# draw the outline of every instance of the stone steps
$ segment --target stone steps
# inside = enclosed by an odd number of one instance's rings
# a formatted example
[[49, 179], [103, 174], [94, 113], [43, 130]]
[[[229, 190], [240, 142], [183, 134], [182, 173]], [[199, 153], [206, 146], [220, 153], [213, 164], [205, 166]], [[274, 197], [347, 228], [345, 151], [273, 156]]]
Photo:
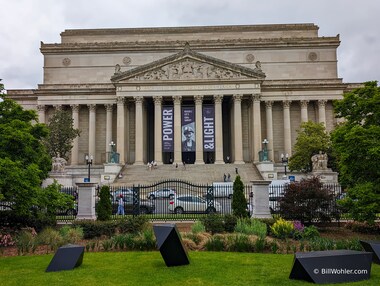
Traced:
[[164, 180], [172, 179], [183, 180], [198, 184], [211, 184], [214, 182], [223, 182], [225, 173], [227, 178], [229, 173], [232, 182], [237, 175], [236, 172], [236, 168], [244, 184], [248, 184], [251, 180], [263, 180], [255, 165], [248, 163], [246, 164], [222, 164], [186, 165], [186, 169], [180, 164], [176, 169], [175, 165], [161, 165], [151, 169], [146, 166], [129, 165], [122, 170], [123, 177], [116, 180], [112, 185], [117, 185], [150, 184]]

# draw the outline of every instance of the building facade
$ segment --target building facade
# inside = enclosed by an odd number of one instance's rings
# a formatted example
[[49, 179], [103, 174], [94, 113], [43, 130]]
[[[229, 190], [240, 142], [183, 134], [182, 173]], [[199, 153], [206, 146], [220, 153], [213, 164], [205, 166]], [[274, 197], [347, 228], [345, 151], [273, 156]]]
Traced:
[[41, 43], [41, 52], [44, 57], [44, 71], [43, 82], [34, 90], [12, 90], [7, 93], [25, 107], [38, 110], [39, 122], [46, 122], [57, 108], [71, 110], [75, 128], [81, 129], [81, 136], [75, 139], [69, 165], [84, 165], [86, 155], [92, 155], [96, 164], [106, 163], [111, 141], [116, 143], [115, 149], [120, 155], [120, 163], [143, 164], [154, 161], [158, 164], [168, 164], [184, 162], [191, 164], [212, 164], [258, 162], [265, 138], [269, 161], [281, 162], [281, 154], [291, 154], [301, 123], [309, 120], [324, 123], [327, 130], [332, 130], [337, 122], [334, 117], [332, 101], [340, 99], [348, 86], [338, 77], [337, 64], [337, 49], [340, 43], [339, 36], [323, 37], [318, 36], [318, 26], [311, 24], [286, 24], [278, 25], [220, 26], [161, 28], [66, 30], [61, 33], [61, 43], [49, 44]]

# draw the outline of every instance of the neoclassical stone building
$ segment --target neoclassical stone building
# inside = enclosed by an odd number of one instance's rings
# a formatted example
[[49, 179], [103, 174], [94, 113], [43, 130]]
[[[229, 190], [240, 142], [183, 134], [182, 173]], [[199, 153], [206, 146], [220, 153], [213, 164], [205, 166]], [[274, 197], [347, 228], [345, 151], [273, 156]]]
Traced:
[[281, 153], [291, 154], [301, 122], [310, 120], [324, 123], [329, 131], [337, 124], [333, 114], [332, 100], [340, 99], [348, 86], [338, 77], [336, 52], [340, 42], [339, 36], [325, 37], [318, 36], [318, 26], [311, 24], [286, 24], [278, 25], [216, 26], [194, 27], [65, 30], [61, 35], [61, 43], [49, 44], [41, 43], [41, 52], [44, 57], [44, 81], [34, 90], [12, 90], [7, 93], [26, 107], [38, 110], [40, 122], [46, 122], [57, 107], [71, 110], [75, 127], [81, 129], [81, 136], [75, 140], [69, 165], [85, 165], [85, 155], [93, 155], [95, 165], [107, 162], [106, 153], [110, 151], [110, 141], [116, 142], [116, 151], [120, 154], [120, 163], [143, 164], [154, 160], [159, 164], [168, 164], [184, 161], [191, 164], [257, 162], [264, 138], [268, 140], [268, 159], [274, 162], [281, 161]]

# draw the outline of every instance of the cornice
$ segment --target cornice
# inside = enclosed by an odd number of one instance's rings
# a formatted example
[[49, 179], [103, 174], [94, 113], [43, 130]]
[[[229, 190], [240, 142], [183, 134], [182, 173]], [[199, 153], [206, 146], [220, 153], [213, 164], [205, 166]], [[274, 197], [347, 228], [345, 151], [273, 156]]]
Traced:
[[60, 34], [62, 37], [69, 36], [81, 36], [104, 35], [118, 35], [149, 34], [193, 33], [227, 32], [246, 32], [269, 31], [310, 30], [318, 31], [319, 27], [312, 23], [303, 23], [301, 24], [277, 24], [255, 25], [232, 25], [210, 26], [199, 26], [177, 27], [160, 27], [138, 28], [124, 28], [102, 29], [68, 29]]
[[323, 79], [291, 80], [264, 80], [261, 86], [262, 90], [267, 92], [269, 91], [290, 90], [294, 91], [295, 90], [328, 89], [345, 90], [348, 84], [342, 82], [342, 79], [338, 78], [339, 79]]
[[143, 51], [169, 51], [173, 52], [181, 50], [187, 41], [194, 49], [204, 50], [237, 49], [258, 49], [291, 48], [307, 48], [332, 47], [336, 48], [340, 45], [339, 35], [334, 37], [290, 38], [240, 39], [241, 38], [233, 39], [203, 40], [177, 41], [145, 41], [123, 42], [106, 42], [84, 43], [60, 43], [46, 44], [41, 42], [40, 52], [44, 54], [69, 53], [95, 53], [104, 52], [106, 53], [120, 51], [124, 52]]

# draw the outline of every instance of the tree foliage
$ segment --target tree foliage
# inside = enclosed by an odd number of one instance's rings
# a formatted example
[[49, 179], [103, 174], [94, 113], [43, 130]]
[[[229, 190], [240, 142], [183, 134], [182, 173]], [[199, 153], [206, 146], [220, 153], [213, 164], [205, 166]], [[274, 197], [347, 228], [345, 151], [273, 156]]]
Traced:
[[248, 216], [247, 207], [247, 201], [244, 194], [244, 185], [239, 175], [238, 175], [235, 180], [233, 185], [233, 189], [232, 206], [233, 215], [237, 217], [246, 217]]
[[299, 220], [303, 223], [310, 224], [314, 221], [327, 221], [331, 220], [331, 216], [334, 216], [338, 214], [332, 213], [330, 208], [333, 206], [333, 193], [320, 182], [319, 178], [315, 177], [306, 179], [302, 179], [298, 182], [293, 182], [287, 185], [284, 190], [284, 195], [279, 202], [280, 204], [280, 213], [283, 218], [291, 220]]
[[301, 123], [301, 128], [298, 132], [297, 140], [294, 146], [294, 151], [293, 155], [289, 159], [289, 170], [297, 170], [305, 172], [311, 172], [312, 168], [311, 157], [316, 154], [320, 151], [329, 153], [329, 157], [331, 158], [331, 143], [329, 134], [326, 131], [325, 127], [323, 123], [317, 123], [310, 121]]
[[345, 118], [345, 122], [338, 126], [332, 133], [333, 148], [337, 156], [339, 172], [340, 172], [339, 180], [344, 186], [348, 187], [348, 197], [342, 201], [342, 205], [346, 207], [354, 218], [358, 220], [372, 222], [374, 213], [380, 213], [380, 188], [378, 187], [380, 183], [380, 89], [375, 81], [364, 83], [364, 87], [356, 89], [351, 92], [344, 94], [343, 100], [335, 102], [334, 105], [336, 116]]
[[96, 206], [97, 216], [97, 220], [103, 221], [110, 220], [111, 218], [112, 210], [112, 206], [110, 198], [110, 193], [109, 186], [104, 185], [100, 190], [99, 198], [99, 202]]
[[70, 113], [64, 110], [57, 110], [49, 120], [48, 124], [48, 128], [50, 132], [45, 142], [48, 149], [51, 157], [61, 157], [68, 160], [69, 154], [73, 146], [73, 141], [76, 137], [80, 135], [79, 129], [73, 129], [73, 120]]

